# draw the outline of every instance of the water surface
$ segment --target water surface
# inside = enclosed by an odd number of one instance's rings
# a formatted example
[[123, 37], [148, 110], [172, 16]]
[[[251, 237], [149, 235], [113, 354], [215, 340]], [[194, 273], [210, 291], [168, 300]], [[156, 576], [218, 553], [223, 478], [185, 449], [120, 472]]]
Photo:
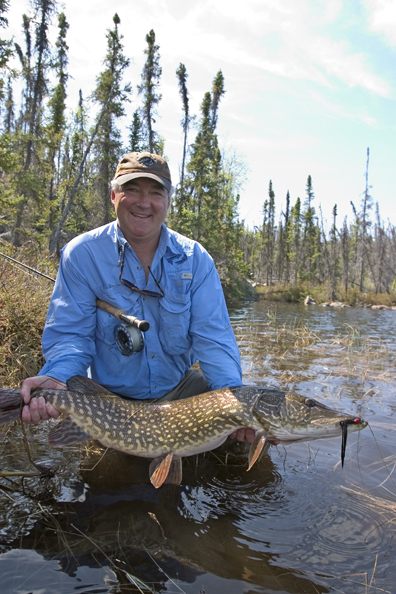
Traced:
[[[156, 491], [148, 480], [148, 461], [97, 448], [69, 447], [57, 452], [46, 446], [46, 425], [29, 429], [33, 460], [50, 465], [59, 465], [59, 472], [47, 483], [33, 479], [0, 480], [0, 569], [2, 594], [96, 593], [165, 592], [248, 594], [396, 593], [396, 490], [393, 471], [396, 462], [395, 399], [396, 374], [395, 357], [396, 312], [346, 308], [337, 309], [257, 302], [231, 311], [232, 321], [241, 351], [245, 384], [272, 385], [318, 399], [331, 406], [366, 418], [372, 427], [349, 436], [344, 469], [340, 463], [340, 438], [273, 448], [247, 473], [244, 456], [226, 458], [209, 454], [184, 460], [182, 487], [165, 486]], [[1, 434], [0, 447], [3, 470], [29, 469], [20, 428], [17, 424]]]

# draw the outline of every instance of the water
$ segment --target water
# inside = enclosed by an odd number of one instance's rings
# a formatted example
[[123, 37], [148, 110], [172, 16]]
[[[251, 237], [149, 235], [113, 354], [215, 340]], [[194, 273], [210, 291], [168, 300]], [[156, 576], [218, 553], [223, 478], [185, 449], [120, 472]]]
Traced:
[[[395, 354], [396, 312], [359, 309], [337, 309], [259, 302], [232, 311], [232, 321], [241, 351], [246, 384], [273, 385], [319, 399], [330, 406], [358, 415], [369, 421], [371, 429], [349, 435], [344, 470], [340, 463], [340, 438], [275, 448], [247, 473], [244, 458], [223, 459], [209, 454], [184, 460], [182, 487], [165, 486], [156, 491], [148, 481], [148, 462], [97, 448], [66, 447], [62, 452], [47, 449], [45, 427], [29, 428], [32, 455], [37, 462], [60, 466], [57, 475], [46, 484], [35, 478], [0, 480], [0, 569], [2, 594], [42, 594], [158, 592], [249, 594], [309, 594], [328, 593], [363, 594], [396, 593], [396, 491], [393, 470], [396, 463], [395, 394], [396, 377]], [[7, 470], [32, 469], [26, 462], [20, 427], [14, 426], [0, 436], [2, 467]]]

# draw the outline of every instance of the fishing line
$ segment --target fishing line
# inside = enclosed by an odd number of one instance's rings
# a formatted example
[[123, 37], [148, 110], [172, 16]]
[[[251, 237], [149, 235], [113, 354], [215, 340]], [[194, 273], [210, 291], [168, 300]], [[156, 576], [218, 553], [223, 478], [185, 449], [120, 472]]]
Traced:
[[[369, 427], [373, 437], [376, 445], [380, 454], [381, 459], [383, 463], [389, 478], [396, 489], [396, 485], [392, 477], [392, 475], [389, 471], [385, 461], [383, 457], [379, 446], [373, 431], [370, 424], [368, 422], [368, 427]], [[378, 486], [380, 486], [384, 483], [382, 483]]]

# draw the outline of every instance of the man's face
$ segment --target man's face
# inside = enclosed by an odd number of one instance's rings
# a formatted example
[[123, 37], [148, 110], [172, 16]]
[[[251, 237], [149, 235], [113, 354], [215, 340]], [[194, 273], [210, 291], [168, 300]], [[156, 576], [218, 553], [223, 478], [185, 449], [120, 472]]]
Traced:
[[159, 238], [161, 226], [167, 215], [170, 201], [168, 191], [158, 182], [152, 179], [142, 177], [127, 182], [122, 186], [122, 190], [116, 193], [111, 192], [111, 199], [117, 215], [120, 228], [126, 239], [131, 243], [153, 240]]

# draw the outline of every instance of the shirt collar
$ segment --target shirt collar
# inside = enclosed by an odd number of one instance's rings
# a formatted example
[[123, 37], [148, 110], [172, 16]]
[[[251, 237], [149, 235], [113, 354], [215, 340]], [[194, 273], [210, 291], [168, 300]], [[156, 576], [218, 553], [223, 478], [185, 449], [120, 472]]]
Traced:
[[[177, 262], [180, 260], [186, 260], [186, 255], [182, 246], [172, 241], [169, 231], [165, 224], [162, 224], [159, 243], [153, 261], [153, 266], [163, 257], [170, 262]], [[112, 223], [113, 227], [112, 232], [113, 240], [118, 246], [121, 245], [125, 247], [125, 245], [129, 245], [118, 225], [118, 219]]]

